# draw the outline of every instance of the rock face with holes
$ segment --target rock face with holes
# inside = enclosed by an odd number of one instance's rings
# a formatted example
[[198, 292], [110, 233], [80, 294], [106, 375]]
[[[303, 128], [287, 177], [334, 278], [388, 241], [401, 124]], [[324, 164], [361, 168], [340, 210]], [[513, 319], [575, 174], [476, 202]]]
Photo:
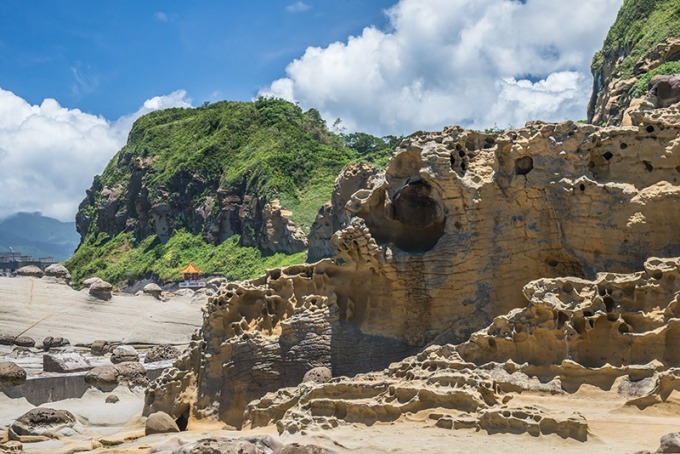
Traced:
[[[282, 387], [296, 386], [311, 367], [329, 367], [333, 376], [352, 375], [380, 369], [420, 350], [427, 344], [461, 343], [498, 317], [527, 305], [523, 288], [529, 281], [572, 276], [599, 285], [597, 272], [631, 273], [641, 269], [649, 256], [671, 257], [680, 255], [678, 220], [680, 168], [680, 113], [674, 108], [638, 112], [631, 117], [636, 126], [602, 128], [570, 122], [558, 124], [531, 122], [526, 127], [499, 134], [485, 134], [453, 127], [434, 133], [417, 133], [404, 140], [383, 173], [372, 178], [371, 187], [356, 191], [345, 206], [350, 220], [331, 238], [337, 256], [314, 263], [273, 270], [250, 282], [224, 284], [205, 307], [204, 326], [187, 353], [149, 388], [145, 412], [164, 411], [176, 418], [190, 411], [192, 418], [215, 418], [237, 428], [243, 424], [243, 410], [250, 401]], [[632, 323], [625, 320], [612, 328], [614, 334]], [[560, 329], [581, 324], [569, 318]], [[520, 348], [511, 340], [506, 349]], [[557, 308], [547, 315], [561, 317]], [[613, 314], [599, 316], [602, 324]]]
[[321, 259], [335, 256], [335, 250], [331, 240], [334, 233], [346, 226], [349, 220], [348, 213], [345, 209], [346, 204], [357, 190], [373, 187], [371, 178], [377, 174], [377, 170], [368, 164], [361, 163], [359, 164], [349, 164], [336, 179], [332, 194], [332, 200], [320, 208], [314, 223], [312, 224], [308, 238], [308, 262], [312, 263]]
[[595, 280], [571, 278], [542, 279], [530, 283], [523, 289], [530, 305], [496, 318], [489, 327], [472, 335], [470, 340], [458, 346], [457, 350], [465, 360], [480, 364], [505, 361], [510, 358], [517, 363], [529, 363], [536, 366], [557, 365], [569, 360], [588, 368], [599, 368], [607, 365], [615, 367], [646, 364], [653, 360], [659, 361], [667, 368], [680, 366], [680, 351], [676, 348], [680, 335], [680, 258], [667, 259], [651, 258], [645, 263], [644, 271], [631, 274], [600, 273]]

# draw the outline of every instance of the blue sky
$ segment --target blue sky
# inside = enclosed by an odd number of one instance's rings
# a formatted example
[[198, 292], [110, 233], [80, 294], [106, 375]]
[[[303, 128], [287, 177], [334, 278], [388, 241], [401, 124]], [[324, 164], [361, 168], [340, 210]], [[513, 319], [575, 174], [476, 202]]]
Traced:
[[148, 98], [184, 88], [195, 103], [225, 99], [234, 100], [249, 100], [273, 80], [284, 76], [286, 64], [303, 53], [308, 46], [324, 46], [360, 32], [368, 23], [383, 27], [388, 22], [383, 10], [395, 2], [384, 0], [307, 0], [300, 2], [273, 0], [223, 1], [47, 1], [9, 1], [0, 2], [0, 87], [13, 92], [33, 104], [40, 104], [44, 98], [56, 98], [61, 105], [113, 119], [134, 111]]
[[577, 9], [572, 3], [550, 0], [303, 0], [179, 1], [0, 0], [0, 218], [19, 211], [38, 211], [61, 220], [71, 220], [93, 179], [124, 144], [134, 120], [149, 111], [170, 107], [191, 107], [218, 100], [250, 100], [259, 95], [276, 96], [298, 103], [303, 109], [317, 108], [329, 124], [340, 118], [343, 131], [366, 131], [375, 135], [402, 134], [457, 125], [475, 129], [519, 127], [529, 120], [559, 121], [584, 119], [592, 85], [589, 67], [593, 54], [600, 48], [623, 0], [580, 0]]

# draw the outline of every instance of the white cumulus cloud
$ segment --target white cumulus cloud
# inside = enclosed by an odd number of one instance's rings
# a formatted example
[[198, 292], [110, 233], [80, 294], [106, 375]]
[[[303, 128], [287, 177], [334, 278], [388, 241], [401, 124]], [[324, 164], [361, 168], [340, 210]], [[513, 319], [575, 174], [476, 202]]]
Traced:
[[421, 129], [441, 129], [444, 125], [459, 124], [473, 128], [518, 126], [531, 119], [557, 120], [586, 118], [585, 111], [591, 88], [590, 62], [595, 51], [600, 48], [623, 0], [584, 0], [577, 3], [546, 0], [401, 0], [386, 12], [390, 25], [385, 31], [369, 25], [358, 35], [322, 48], [310, 46], [302, 56], [286, 66], [286, 77], [275, 81], [260, 91], [260, 95], [281, 97], [298, 103], [305, 108], [317, 108], [328, 122], [340, 117], [348, 130], [362, 130], [377, 134], [408, 133]]
[[298, 1], [296, 2], [291, 4], [285, 7], [286, 11], [290, 12], [295, 13], [303, 12], [308, 10], [312, 7], [302, 1]]
[[0, 218], [19, 211], [40, 211], [44, 214], [62, 220], [73, 220], [78, 204], [84, 197], [94, 175], [101, 173], [108, 161], [124, 144], [132, 124], [136, 118], [151, 111], [169, 107], [190, 107], [190, 101], [186, 97], [186, 92], [182, 90], [147, 100], [137, 112], [111, 123], [102, 117], [63, 107], [55, 99], [46, 99], [39, 105], [32, 105], [12, 92], [0, 89]]

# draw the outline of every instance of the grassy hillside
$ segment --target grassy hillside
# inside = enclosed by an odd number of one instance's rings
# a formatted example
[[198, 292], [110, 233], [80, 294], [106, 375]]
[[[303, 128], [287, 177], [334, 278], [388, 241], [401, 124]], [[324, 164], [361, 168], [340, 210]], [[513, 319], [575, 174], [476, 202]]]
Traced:
[[601, 67], [606, 55], [624, 55], [625, 57], [618, 65], [618, 70], [621, 74], [620, 79], [627, 79], [634, 76], [633, 69], [638, 61], [657, 44], [670, 37], [680, 37], [680, 2], [676, 0], [624, 0], [623, 6], [619, 12], [616, 21], [609, 32], [602, 49], [595, 55], [592, 65], [594, 69]]
[[[88, 220], [80, 225], [83, 242], [67, 265], [74, 276], [74, 282], [95, 274], [114, 283], [153, 274], [165, 280], [179, 277], [174, 270], [191, 260], [209, 273], [223, 274], [231, 278], [248, 278], [261, 273], [265, 267], [304, 261], [304, 254], [270, 256], [254, 247], [245, 248], [238, 234], [217, 245], [207, 233], [219, 214], [220, 206], [214, 206], [207, 220], [195, 218], [196, 209], [208, 198], [216, 199], [219, 191], [268, 200], [279, 198], [283, 207], [291, 212], [295, 224], [307, 232], [320, 206], [329, 199], [335, 178], [346, 164], [357, 160], [383, 165], [400, 139], [395, 137], [381, 139], [365, 134], [338, 135], [330, 132], [317, 110], [302, 111], [298, 106], [282, 100], [261, 98], [254, 102], [220, 102], [193, 109], [169, 109], [148, 114], [135, 122], [126, 145], [114, 156], [100, 177], [96, 177], [88, 199], [82, 203], [79, 217]], [[164, 244], [142, 221], [138, 207], [160, 202], [171, 206], [174, 234]], [[121, 203], [106, 210], [103, 206], [102, 190], [107, 188], [122, 187]]]

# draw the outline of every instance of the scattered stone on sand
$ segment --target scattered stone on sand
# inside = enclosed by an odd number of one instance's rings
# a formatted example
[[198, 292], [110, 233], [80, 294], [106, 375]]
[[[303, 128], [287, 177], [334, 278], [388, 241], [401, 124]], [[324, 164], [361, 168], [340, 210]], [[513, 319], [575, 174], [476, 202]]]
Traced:
[[143, 363], [150, 363], [172, 359], [176, 358], [181, 354], [180, 350], [175, 347], [171, 345], [159, 345], [150, 349], [146, 355]]
[[326, 383], [331, 380], [332, 376], [331, 370], [327, 367], [317, 367], [310, 370], [304, 375], [302, 382]]
[[103, 340], [96, 340], [91, 344], [90, 351], [93, 356], [103, 356], [110, 352], [112, 345], [109, 341]]
[[82, 371], [91, 369], [92, 367], [88, 360], [80, 354], [75, 352], [65, 352], [67, 353], [48, 354], [43, 355], [43, 371], [48, 372], [65, 373]]
[[25, 370], [19, 366], [12, 362], [0, 362], [0, 386], [17, 386], [21, 385], [25, 382], [27, 374]]
[[24, 442], [29, 442], [44, 441], [50, 438], [58, 438], [64, 433], [68, 433], [66, 429], [73, 428], [76, 422], [75, 416], [70, 412], [63, 410], [58, 410], [51, 408], [39, 407], [29, 411], [17, 419], [9, 428], [9, 439]]
[[0, 345], [14, 345], [14, 342], [16, 338], [16, 336], [10, 335], [0, 335]]
[[31, 348], [35, 346], [35, 341], [33, 338], [26, 336], [19, 336], [14, 339], [14, 344], [20, 347], [26, 347]]
[[218, 277], [211, 279], [207, 281], [207, 285], [215, 289], [219, 288], [222, 285], [227, 283], [228, 281], [226, 278]]
[[98, 278], [94, 281], [89, 284], [89, 294], [99, 299], [108, 300], [111, 298], [111, 294], [113, 287], [110, 283]]
[[660, 441], [660, 445], [656, 452], [657, 454], [666, 453], [680, 453], [680, 432], [674, 432], [662, 436]]
[[120, 400], [118, 396], [114, 395], [110, 395], [105, 399], [105, 403], [109, 403], [114, 404], [118, 402]]
[[175, 421], [165, 412], [160, 411], [151, 414], [148, 417], [145, 424], [145, 435], [165, 433], [179, 432], [180, 430]]
[[193, 297], [195, 293], [193, 290], [189, 289], [180, 289], [176, 291], [173, 293], [177, 296], [189, 297]]
[[161, 287], [155, 283], [150, 283], [146, 285], [145, 285], [143, 289], [144, 294], [152, 296], [156, 298], [160, 298], [163, 291]]
[[255, 437], [232, 438], [208, 438], [184, 445], [174, 452], [178, 454], [230, 453], [249, 453], [258, 454], [262, 453], [281, 454], [335, 454], [336, 451], [314, 445], [301, 445], [297, 443], [286, 445], [270, 436], [253, 436]]
[[121, 345], [114, 348], [111, 355], [111, 363], [115, 364], [132, 361], [139, 361], [139, 355], [135, 348], [131, 346], [127, 345]]
[[55, 348], [64, 347], [70, 345], [70, 343], [67, 339], [60, 337], [53, 337], [49, 336], [44, 339], [42, 344], [45, 351], [49, 351], [51, 348]]
[[23, 277], [32, 277], [39, 278], [43, 277], [44, 273], [40, 268], [34, 265], [29, 265], [20, 268], [16, 270], [17, 275]]

